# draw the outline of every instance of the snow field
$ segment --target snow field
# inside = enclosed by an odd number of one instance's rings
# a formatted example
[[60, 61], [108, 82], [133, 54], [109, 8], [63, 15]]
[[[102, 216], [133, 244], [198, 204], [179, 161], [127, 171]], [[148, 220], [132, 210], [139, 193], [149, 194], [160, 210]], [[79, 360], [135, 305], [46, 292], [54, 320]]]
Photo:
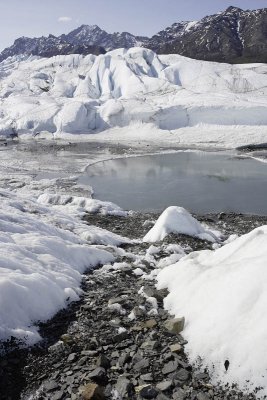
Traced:
[[[184, 336], [188, 341], [187, 351], [190, 361], [198, 363], [201, 358], [203, 367], [207, 366], [213, 373], [214, 380], [223, 382], [238, 383], [241, 388], [252, 390], [257, 387], [263, 387], [261, 394], [267, 394], [266, 372], [267, 368], [266, 325], [267, 290], [266, 286], [267, 278], [266, 260], [267, 256], [267, 226], [262, 226], [214, 251], [209, 250], [194, 252], [184, 257], [178, 262], [160, 271], [157, 277], [159, 289], [167, 287], [170, 293], [165, 300], [165, 308], [178, 317], [185, 316], [186, 322]], [[225, 359], [230, 361], [230, 367], [226, 374], [224, 366]]]
[[[83, 273], [87, 270], [100, 264], [112, 263], [114, 258], [110, 251], [106, 251], [105, 246], [115, 246], [128, 240], [97, 227], [89, 226], [78, 219], [77, 214], [85, 211], [86, 199], [79, 198], [76, 202], [76, 208], [73, 204], [64, 210], [64, 206], [48, 206], [43, 204], [50, 203], [48, 194], [40, 196], [37, 200], [5, 190], [0, 190], [0, 197], [0, 340], [4, 340], [14, 336], [24, 341], [28, 344], [32, 344], [39, 340], [38, 328], [34, 325], [39, 320], [44, 321], [50, 318], [59, 310], [65, 307], [72, 301], [78, 299], [81, 292], [80, 285]], [[101, 201], [94, 206], [92, 200], [90, 204], [92, 210], [101, 210]], [[104, 211], [112, 212], [112, 207], [109, 203], [107, 211], [104, 203]], [[64, 204], [63, 199], [58, 199], [58, 203]], [[114, 214], [119, 211], [115, 206]], [[55, 204], [55, 198], [51, 195], [51, 198]], [[72, 199], [75, 204], [75, 198]]]

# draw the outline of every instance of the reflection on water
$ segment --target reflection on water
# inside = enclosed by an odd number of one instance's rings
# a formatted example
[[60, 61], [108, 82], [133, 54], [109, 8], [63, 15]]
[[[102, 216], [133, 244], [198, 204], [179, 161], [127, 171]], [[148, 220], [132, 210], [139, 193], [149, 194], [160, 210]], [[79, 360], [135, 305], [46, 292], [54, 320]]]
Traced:
[[154, 210], [161, 210], [170, 205], [178, 205], [186, 208], [193, 212], [200, 213], [226, 211], [267, 215], [267, 164], [248, 158], [236, 158], [226, 153], [184, 152], [174, 154], [150, 156], [120, 159], [102, 162], [89, 167], [84, 175], [80, 178], [79, 182], [93, 186], [96, 198], [115, 202], [124, 208], [143, 211]]

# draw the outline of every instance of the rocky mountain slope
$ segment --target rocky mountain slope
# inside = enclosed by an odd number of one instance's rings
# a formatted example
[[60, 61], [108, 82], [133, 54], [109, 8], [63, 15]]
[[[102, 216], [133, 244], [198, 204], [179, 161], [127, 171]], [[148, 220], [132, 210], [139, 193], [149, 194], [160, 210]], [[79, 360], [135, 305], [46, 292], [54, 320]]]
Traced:
[[90, 45], [96, 45], [104, 48], [108, 51], [118, 48], [129, 48], [138, 46], [143, 45], [148, 41], [148, 38], [140, 36], [135, 36], [127, 32], [117, 33], [110, 34], [100, 28], [96, 25], [88, 26], [90, 25], [83, 25], [78, 28], [70, 32], [69, 34], [60, 36], [60, 39], [74, 45], [79, 45], [83, 44]]
[[96, 25], [91, 26], [83, 25], [66, 35], [64, 34], [58, 37], [50, 34], [48, 37], [32, 38], [23, 37], [16, 39], [14, 43], [11, 47], [4, 49], [0, 56], [0, 62], [11, 56], [18, 55], [37, 55], [43, 57], [49, 57], [58, 55], [77, 54], [92, 54], [96, 55], [103, 54], [107, 51], [119, 48], [129, 48], [144, 45], [148, 39], [143, 37], [136, 37], [128, 32], [110, 34], [100, 28]]
[[58, 37], [51, 35], [47, 37], [33, 38], [22, 37], [17, 39], [11, 47], [5, 49], [0, 55], [0, 62], [11, 56], [23, 54], [30, 55], [36, 55], [48, 57], [63, 54], [93, 54], [97, 55], [118, 48], [128, 48], [140, 46], [151, 49], [159, 54], [180, 54], [192, 58], [211, 61], [235, 63], [258, 62], [267, 62], [267, 8], [252, 11], [250, 10], [245, 11], [236, 7], [229, 7], [225, 11], [206, 17], [199, 21], [185, 21], [176, 23], [150, 38], [135, 36], [127, 32], [109, 34], [96, 25], [82, 25], [68, 34], [64, 34]]
[[267, 8], [251, 11], [243, 11], [242, 9], [234, 7], [229, 7], [226, 11], [210, 16], [204, 18], [198, 22], [189, 22], [177, 23], [153, 36], [146, 46], [161, 54], [178, 54], [197, 59], [211, 61], [235, 63], [258, 62], [267, 62]]
[[36, 55], [42, 57], [51, 57], [57, 55], [80, 54], [86, 55], [88, 54], [92, 54], [96, 55], [103, 54], [106, 52], [104, 48], [100, 46], [94, 44], [90, 45], [86, 43], [72, 43], [60, 37], [49, 35], [48, 37], [32, 38], [23, 37], [16, 39], [14, 43], [11, 47], [4, 49], [0, 56], [0, 63], [7, 58], [16, 55]]

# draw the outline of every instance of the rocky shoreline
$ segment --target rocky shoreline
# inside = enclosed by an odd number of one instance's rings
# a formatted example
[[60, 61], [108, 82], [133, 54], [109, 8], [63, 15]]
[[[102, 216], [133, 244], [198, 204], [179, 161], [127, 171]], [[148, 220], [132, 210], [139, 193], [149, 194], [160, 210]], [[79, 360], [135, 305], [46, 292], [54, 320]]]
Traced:
[[[153, 258], [158, 261], [170, 256], [170, 245], [179, 245], [185, 253], [195, 250], [210, 248], [210, 243], [182, 235], [169, 235], [163, 243], [157, 244], [161, 251], [148, 258], [150, 245], [138, 241], [120, 246], [116, 252], [116, 264], [111, 268], [100, 268], [86, 273], [82, 286], [84, 293], [80, 301], [73, 303], [66, 310], [62, 310], [49, 321], [39, 325], [43, 341], [31, 349], [18, 349], [12, 341], [5, 346], [10, 348], [8, 353], [0, 358], [0, 400], [32, 399], [69, 400], [133, 399], [182, 400], [256, 399], [256, 394], [244, 394], [234, 387], [222, 387], [211, 382], [208, 371], [202, 371], [188, 363], [186, 355], [186, 342], [181, 335], [183, 319], [177, 321], [163, 309], [163, 300], [167, 293], [155, 289], [153, 277], [154, 264]], [[127, 218], [92, 214], [85, 216], [89, 224], [98, 226], [132, 239], [141, 239], [158, 215], [134, 213]], [[215, 215], [198, 216], [199, 220], [221, 230], [226, 237], [233, 233], [242, 234], [267, 223], [267, 217], [219, 214]], [[137, 256], [143, 271], [149, 279], [139, 275], [137, 270], [138, 265], [132, 266]]]

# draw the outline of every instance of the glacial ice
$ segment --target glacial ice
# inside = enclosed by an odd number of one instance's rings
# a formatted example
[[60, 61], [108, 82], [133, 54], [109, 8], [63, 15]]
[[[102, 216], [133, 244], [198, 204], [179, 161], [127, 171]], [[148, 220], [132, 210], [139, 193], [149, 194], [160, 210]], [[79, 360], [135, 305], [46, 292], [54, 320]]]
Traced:
[[111, 51], [104, 55], [94, 56], [73, 55], [52, 57], [47, 59], [35, 57], [25, 58], [11, 57], [0, 64], [0, 135], [9, 135], [13, 125], [20, 134], [24, 133], [46, 131], [56, 134], [69, 133], [93, 133], [116, 127], [125, 127], [132, 123], [152, 124], [156, 128], [164, 131], [175, 130], [185, 127], [194, 127], [200, 124], [215, 126], [239, 126], [267, 125], [267, 64], [230, 65], [194, 60], [177, 55], [157, 55], [150, 50], [139, 48], [133, 48], [128, 50], [122, 49]]

